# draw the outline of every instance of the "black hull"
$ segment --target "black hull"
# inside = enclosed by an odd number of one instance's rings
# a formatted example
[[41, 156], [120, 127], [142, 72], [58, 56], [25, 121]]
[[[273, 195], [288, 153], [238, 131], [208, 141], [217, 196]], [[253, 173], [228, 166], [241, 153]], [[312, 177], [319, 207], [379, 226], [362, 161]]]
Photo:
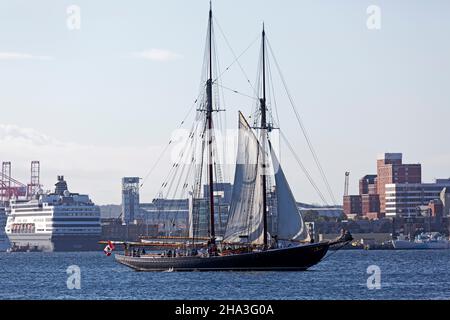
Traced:
[[118, 262], [127, 266], [137, 271], [239, 271], [303, 271], [316, 264], [324, 257], [328, 250], [329, 246], [328, 242], [309, 244], [286, 248], [224, 256], [204, 257], [178, 257], [174, 258], [162, 257], [134, 257], [116, 254], [115, 257]]

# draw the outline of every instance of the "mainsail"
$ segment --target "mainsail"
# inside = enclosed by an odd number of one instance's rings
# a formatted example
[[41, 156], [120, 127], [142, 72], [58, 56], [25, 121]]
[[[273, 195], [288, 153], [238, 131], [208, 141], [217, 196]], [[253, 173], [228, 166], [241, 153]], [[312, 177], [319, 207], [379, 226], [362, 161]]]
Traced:
[[263, 224], [264, 213], [263, 202], [262, 173], [263, 169], [261, 163], [262, 158], [261, 147], [254, 133], [242, 114], [243, 113], [239, 113], [239, 131], [237, 157], [232, 198], [229, 213], [228, 221], [224, 237], [224, 241], [230, 243], [240, 243], [263, 244], [264, 229]]
[[274, 172], [276, 188], [277, 210], [277, 238], [281, 240], [303, 240], [308, 237], [308, 233], [306, 229], [301, 215], [296, 204], [296, 202], [281, 166], [269, 141], [269, 144]]
[[[232, 198], [224, 241], [230, 243], [240, 243], [263, 244], [264, 229], [263, 224], [264, 215], [263, 198], [262, 175], [267, 173], [262, 165], [263, 151], [260, 143], [242, 114], [239, 113], [239, 129], [237, 158]], [[296, 202], [281, 166], [269, 140], [269, 147], [271, 155], [271, 160], [274, 172], [277, 220], [276, 231], [270, 232], [280, 240], [303, 240], [307, 238], [308, 234], [301, 215], [297, 207]]]

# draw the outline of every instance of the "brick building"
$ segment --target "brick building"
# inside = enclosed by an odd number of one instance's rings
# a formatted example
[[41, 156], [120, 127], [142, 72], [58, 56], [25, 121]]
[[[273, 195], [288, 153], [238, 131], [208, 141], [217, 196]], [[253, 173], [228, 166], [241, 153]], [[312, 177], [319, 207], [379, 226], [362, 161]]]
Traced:
[[349, 196], [344, 196], [343, 203], [343, 211], [346, 216], [352, 216], [356, 215], [358, 216], [362, 215], [362, 201], [361, 196], [357, 195], [347, 195]]
[[373, 175], [367, 175], [360, 179], [359, 182], [359, 193], [360, 195], [367, 194], [377, 194], [377, 175], [371, 174]]
[[385, 153], [378, 157], [377, 162], [377, 174], [372, 174], [366, 175], [359, 180], [359, 195], [344, 196], [344, 213], [347, 215], [356, 215], [368, 217], [371, 219], [384, 217], [386, 214], [386, 185], [405, 184], [421, 184], [421, 164], [402, 164], [402, 153]]
[[402, 153], [386, 153], [377, 158], [377, 193], [380, 198], [380, 213], [385, 214], [386, 212], [386, 200], [385, 196], [387, 184], [419, 184], [422, 182], [421, 177], [421, 164], [402, 164]]

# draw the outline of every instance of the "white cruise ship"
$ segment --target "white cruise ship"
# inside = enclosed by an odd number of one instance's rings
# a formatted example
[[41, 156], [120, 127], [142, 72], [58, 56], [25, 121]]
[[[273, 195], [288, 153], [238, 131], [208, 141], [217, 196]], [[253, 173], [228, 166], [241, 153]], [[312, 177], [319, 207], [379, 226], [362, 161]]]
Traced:
[[6, 218], [7, 220], [5, 207], [1, 206], [1, 203], [0, 206], [0, 252], [2, 252], [7, 251], [10, 247], [9, 241], [7, 236], [5, 232]]
[[58, 181], [55, 185], [55, 193], [39, 193], [34, 199], [26, 201], [12, 199], [7, 210], [7, 221], [5, 230], [11, 244], [12, 251], [86, 251], [98, 249], [98, 242], [101, 234], [100, 209], [91, 200], [88, 195], [69, 192], [64, 176], [58, 176]]

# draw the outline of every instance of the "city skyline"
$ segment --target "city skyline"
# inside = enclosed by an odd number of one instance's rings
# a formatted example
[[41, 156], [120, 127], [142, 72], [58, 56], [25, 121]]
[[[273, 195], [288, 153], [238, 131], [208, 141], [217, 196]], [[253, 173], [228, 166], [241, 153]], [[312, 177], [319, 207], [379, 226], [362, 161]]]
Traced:
[[[198, 92], [207, 18], [208, 1], [138, 2], [130, 7], [115, 1], [79, 1], [75, 3], [43, 1], [38, 4], [0, 1], [0, 67], [1, 102], [3, 114], [0, 124], [0, 161], [12, 161], [13, 177], [28, 183], [30, 160], [41, 160], [42, 183], [51, 190], [57, 175], [65, 175], [70, 191], [86, 193], [98, 204], [121, 203], [120, 179], [125, 176], [145, 176], [187, 112]], [[338, 202], [343, 194], [345, 171], [350, 171], [350, 193], [355, 193], [361, 176], [376, 171], [374, 160], [381, 152], [402, 152], [407, 163], [422, 163], [424, 181], [450, 177], [450, 153], [445, 143], [450, 135], [445, 127], [450, 116], [450, 92], [445, 89], [450, 80], [450, 45], [444, 41], [448, 36], [450, 25], [445, 13], [450, 6], [446, 1], [433, 1], [425, 5], [417, 1], [377, 1], [382, 13], [381, 30], [369, 30], [366, 25], [368, 1], [345, 1], [324, 6], [322, 1], [288, 1], [281, 7], [269, 1], [249, 1], [245, 3], [214, 1], [214, 14], [236, 54], [240, 54], [259, 34], [264, 19], [270, 41]], [[295, 121], [281, 86], [277, 86], [281, 124], [324, 194], [325, 189], [314, 166], [306, 144]], [[282, 159], [297, 201], [321, 202], [285, 147]], [[231, 129], [236, 126], [238, 108], [249, 114], [253, 106], [247, 97], [226, 96], [227, 122]], [[150, 202], [165, 174], [164, 166], [160, 166], [140, 191], [143, 202]], [[251, 81], [256, 77], [259, 43], [258, 39], [240, 61]], [[236, 65], [222, 83], [244, 93], [250, 93], [250, 89]], [[74, 3], [81, 8], [81, 30], [68, 30], [66, 7]], [[233, 58], [218, 29], [216, 33], [222, 67], [229, 65]], [[122, 23], [121, 17], [127, 17], [127, 24]]]

